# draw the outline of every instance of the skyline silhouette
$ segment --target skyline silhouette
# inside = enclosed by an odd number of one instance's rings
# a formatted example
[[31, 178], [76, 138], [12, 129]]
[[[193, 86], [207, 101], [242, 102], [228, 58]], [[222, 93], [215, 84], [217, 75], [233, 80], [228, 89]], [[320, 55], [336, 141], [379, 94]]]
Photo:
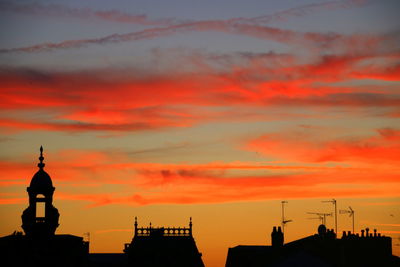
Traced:
[[[86, 241], [81, 237], [70, 235], [55, 235], [60, 215], [57, 209], [52, 205], [55, 188], [49, 174], [44, 171], [44, 165], [43, 147], [41, 146], [38, 166], [39, 170], [34, 174], [27, 189], [29, 197], [28, 207], [22, 213], [22, 227], [25, 233], [15, 231], [9, 236], [0, 237], [0, 248], [1, 262], [7, 266], [61, 266], [70, 267], [89, 266], [96, 267], [105, 266], [180, 267], [204, 267], [202, 256], [197, 247], [193, 234], [192, 216], [188, 227], [154, 227], [151, 222], [148, 227], [140, 227], [135, 216], [133, 236], [131, 243], [125, 243], [123, 253], [89, 253], [90, 240]], [[392, 238], [383, 236], [375, 228], [371, 234], [368, 228], [361, 230], [361, 234], [350, 231], [344, 231], [340, 240], [336, 231], [326, 228], [326, 216], [333, 213], [311, 213], [320, 216], [322, 224], [319, 225], [317, 234], [290, 242], [285, 242], [284, 225], [293, 220], [285, 220], [284, 211], [284, 205], [289, 201], [281, 201], [282, 207], [282, 226], [273, 227], [270, 246], [246, 246], [240, 245], [233, 248], [229, 248], [225, 266], [229, 267], [268, 266], [311, 266], [397, 266], [400, 262], [400, 258], [392, 255]], [[336, 220], [337, 200], [328, 201], [334, 203]], [[39, 213], [39, 206], [44, 203], [44, 211]], [[354, 210], [350, 208], [351, 215], [354, 219]], [[335, 220], [335, 229], [338, 221]]]
[[[134, 217], [138, 218], [141, 226], [167, 227], [187, 227], [189, 218], [193, 220], [193, 235], [205, 267], [225, 266], [228, 250], [237, 246], [270, 246], [273, 227], [281, 227], [285, 244], [315, 235], [320, 224], [324, 224], [341, 238], [343, 230], [359, 233], [367, 228], [392, 238], [392, 253], [400, 257], [400, 157], [400, 65], [398, 0], [303, 0], [293, 1], [225, 0], [221, 1], [151, 0], [80, 1], [76, 0], [17, 1], [0, 0], [0, 216], [0, 237], [30, 229], [34, 221], [48, 221], [47, 234], [75, 236], [89, 242], [91, 259], [98, 262], [125, 260], [119, 255], [134, 236]], [[33, 174], [38, 171], [37, 150], [42, 144], [45, 149], [43, 172], [50, 174], [53, 185], [48, 184], [44, 192], [27, 192]], [[32, 233], [45, 231], [33, 228]]]

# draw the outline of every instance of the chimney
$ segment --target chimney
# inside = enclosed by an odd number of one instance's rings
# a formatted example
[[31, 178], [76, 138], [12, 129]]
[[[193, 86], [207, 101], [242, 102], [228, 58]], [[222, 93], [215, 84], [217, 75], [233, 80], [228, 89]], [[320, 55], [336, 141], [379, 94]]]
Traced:
[[283, 245], [284, 238], [281, 227], [278, 227], [278, 231], [276, 226], [274, 226], [271, 234], [272, 246], [275, 247], [282, 247]]

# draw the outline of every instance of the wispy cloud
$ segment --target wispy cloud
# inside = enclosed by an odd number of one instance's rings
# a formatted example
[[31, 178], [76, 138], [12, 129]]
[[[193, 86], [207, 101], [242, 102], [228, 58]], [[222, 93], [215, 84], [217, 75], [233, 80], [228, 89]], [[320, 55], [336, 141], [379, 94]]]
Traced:
[[400, 152], [399, 139], [400, 135], [400, 131], [396, 129], [386, 128], [377, 130], [377, 135], [368, 137], [350, 137], [335, 140], [329, 139], [322, 139], [309, 132], [287, 134], [279, 133], [275, 133], [267, 134], [250, 141], [247, 145], [248, 149], [257, 151], [266, 155], [285, 159], [289, 159], [304, 162], [363, 162], [374, 163], [397, 164], [398, 160], [397, 156]]
[[345, 188], [337, 189], [331, 186], [307, 187], [298, 188], [289, 186], [277, 188], [273, 186], [270, 187], [262, 186], [251, 188], [240, 186], [228, 186], [224, 187], [218, 186], [209, 186], [206, 188], [202, 187], [194, 189], [176, 190], [170, 190], [162, 192], [152, 192], [154, 193], [145, 192], [122, 196], [110, 194], [106, 195], [98, 194], [85, 195], [73, 194], [67, 195], [58, 192], [59, 198], [63, 199], [81, 201], [87, 202], [89, 207], [101, 206], [114, 204], [121, 205], [131, 205], [135, 206], [140, 205], [163, 204], [195, 204], [236, 202], [247, 201], [259, 201], [275, 199], [282, 199], [290, 197], [291, 199], [302, 198], [316, 198], [339, 197], [368, 197], [372, 196], [389, 197], [395, 195], [395, 190], [387, 190], [382, 187], [378, 188], [366, 187], [363, 186], [356, 189]]
[[298, 32], [266, 26], [248, 24], [234, 23], [216, 20], [214, 21], [202, 21], [155, 28], [149, 28], [141, 31], [122, 34], [117, 33], [98, 38], [71, 40], [55, 43], [50, 42], [38, 44], [32, 46], [4, 49], [0, 49], [0, 53], [8, 53], [17, 52], [30, 53], [45, 52], [60, 49], [80, 48], [95, 44], [102, 45], [138, 41], [191, 32], [219, 32], [239, 35], [278, 42], [293, 46], [313, 47], [320, 50], [327, 49], [351, 47], [362, 50], [369, 47], [379, 45], [384, 45], [392, 42], [395, 36], [387, 35], [378, 36], [368, 35], [345, 35], [337, 33], [304, 33]]
[[[73, 8], [59, 4], [43, 4], [35, 2], [31, 3], [18, 3], [10, 1], [0, 1], [0, 7], [2, 12], [10, 12], [22, 14], [43, 16], [76, 18], [85, 20], [90, 19], [97, 19], [105, 21], [123, 23], [149, 25], [170, 25], [194, 20], [184, 19], [179, 20], [175, 18], [151, 19], [143, 14], [133, 14], [116, 10], [95, 10], [88, 8]], [[320, 3], [314, 3], [295, 7], [272, 14], [259, 16], [251, 18], [233, 18], [228, 21], [235, 22], [258, 23], [267, 24], [273, 22], [281, 21], [295, 17], [300, 17], [319, 12], [365, 6], [373, 0], [343, 0], [341, 1], [331, 1]]]
[[[399, 173], [376, 164], [359, 167], [351, 166], [351, 162], [333, 166], [323, 163], [298, 165], [239, 162], [226, 163], [222, 162], [211, 162], [203, 164], [164, 164], [148, 162], [142, 163], [135, 162], [129, 157], [129, 153], [113, 152], [66, 150], [50, 156], [55, 159], [45, 167], [49, 170], [57, 170], [55, 183], [62, 183], [63, 187], [57, 191], [57, 198], [68, 201], [85, 201], [89, 207], [114, 204], [133, 205], [143, 205], [168, 203], [172, 204], [207, 203], [216, 203], [238, 201], [249, 201], [287, 198], [330, 197], [360, 197], [364, 196], [391, 197], [396, 196], [399, 188]], [[3, 186], [10, 186], [7, 181], [18, 181], [22, 183], [27, 183], [26, 177], [31, 177], [33, 168], [32, 164], [24, 164], [23, 172], [15, 173], [16, 162], [1, 162], [4, 176], [8, 178]], [[84, 187], [88, 183], [91, 189], [94, 182], [100, 187], [112, 185], [122, 187], [119, 191], [105, 193], [101, 192], [81, 194], [68, 191], [68, 187]], [[2, 197], [4, 203], [19, 203], [21, 198], [11, 195]], [[380, 184], [375, 184], [378, 179]]]
[[330, 1], [319, 3], [313, 3], [284, 10], [270, 15], [265, 15], [257, 17], [251, 18], [250, 21], [261, 23], [269, 23], [288, 19], [292, 17], [300, 17], [308, 15], [317, 13], [323, 11], [342, 9], [347, 9], [355, 7], [362, 7], [374, 1], [371, 0], [346, 0], [342, 1]]
[[362, 6], [369, 2], [360, 0], [348, 0], [346, 1], [333, 1], [302, 6], [279, 12], [275, 14], [260, 16], [252, 18], [235, 18], [224, 20], [215, 19], [215, 20], [192, 21], [188, 20], [181, 23], [174, 23], [171, 19], [156, 21], [149, 21], [146, 16], [131, 15], [115, 11], [106, 12], [98, 11], [93, 11], [89, 9], [73, 9], [59, 5], [47, 6], [36, 4], [24, 6], [20, 6], [7, 2], [3, 4], [6, 9], [15, 12], [29, 13], [30, 10], [33, 13], [61, 14], [65, 16], [80, 17], [93, 17], [107, 20], [123, 22], [132, 22], [146, 25], [160, 24], [160, 27], [148, 28], [144, 30], [122, 34], [117, 33], [97, 38], [70, 40], [56, 43], [48, 42], [25, 47], [5, 49], [0, 49], [0, 53], [22, 52], [27, 53], [45, 52], [60, 49], [79, 48], [94, 44], [101, 45], [136, 41], [157, 38], [177, 34], [193, 32], [220, 32], [246, 36], [256, 38], [270, 40], [291, 45], [316, 46], [322, 49], [328, 49], [336, 47], [364, 47], [373, 46], [394, 38], [390, 35], [380, 36], [356, 35], [348, 36], [336, 33], [304, 33], [267, 26], [265, 24], [270, 22], [284, 19], [290, 17], [303, 16], [307, 14], [325, 10]]
[[[368, 109], [377, 116], [396, 117], [400, 103], [400, 98], [395, 85], [385, 84], [387, 80], [396, 79], [398, 52], [390, 51], [383, 53], [372, 48], [357, 55], [347, 51], [336, 54], [315, 56], [304, 62], [297, 54], [261, 53], [234, 53], [226, 54], [208, 53], [197, 50], [184, 52], [156, 50], [153, 55], [162, 66], [174, 54], [174, 61], [188, 66], [188, 71], [178, 71], [174, 68], [167, 68], [157, 72], [133, 67], [123, 69], [117, 68], [68, 71], [50, 71], [31, 69], [4, 67], [0, 68], [0, 78], [2, 82], [0, 107], [8, 112], [0, 115], [0, 128], [12, 130], [41, 130], [79, 132], [90, 131], [107, 131], [122, 132], [164, 129], [174, 127], [187, 127], [212, 121], [240, 121], [275, 120], [267, 110], [275, 107], [332, 108], [343, 107]], [[355, 85], [351, 82], [367, 77], [383, 83], [376, 85]], [[279, 118], [297, 118], [302, 115], [288, 112], [285, 116], [279, 114]], [[37, 116], [25, 117], [20, 115], [33, 110]], [[238, 105], [247, 107], [252, 109], [237, 109]], [[314, 117], [323, 115], [314, 112]]]
[[9, 12], [21, 14], [40, 16], [57, 17], [57, 18], [62, 17], [86, 20], [91, 19], [95, 19], [112, 22], [135, 24], [150, 26], [165, 25], [169, 25], [175, 22], [175, 19], [170, 18], [160, 19], [152, 19], [143, 14], [132, 14], [115, 10], [95, 10], [88, 8], [71, 8], [71, 7], [59, 4], [44, 4], [36, 2], [30, 3], [18, 3], [14, 1], [0, 1], [0, 8], [1, 12]]

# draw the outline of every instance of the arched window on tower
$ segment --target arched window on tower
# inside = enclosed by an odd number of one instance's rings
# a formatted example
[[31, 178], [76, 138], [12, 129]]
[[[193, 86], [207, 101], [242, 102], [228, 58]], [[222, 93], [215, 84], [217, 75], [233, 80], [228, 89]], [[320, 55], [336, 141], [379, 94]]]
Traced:
[[43, 218], [42, 221], [45, 217], [45, 196], [42, 194], [38, 194], [36, 197], [36, 219], [37, 219], [41, 220], [39, 219]]

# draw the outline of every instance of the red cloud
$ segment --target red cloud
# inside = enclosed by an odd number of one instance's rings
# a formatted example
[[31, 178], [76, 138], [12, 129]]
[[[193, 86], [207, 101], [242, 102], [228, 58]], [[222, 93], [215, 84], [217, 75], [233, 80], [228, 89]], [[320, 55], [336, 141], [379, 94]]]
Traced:
[[[232, 163], [176, 164], [134, 163], [125, 153], [117, 152], [94, 152], [70, 150], [47, 155], [52, 161], [46, 165], [46, 169], [51, 175], [57, 190], [56, 194], [59, 199], [86, 201], [90, 205], [126, 204], [133, 205], [142, 205], [160, 203], [213, 203], [287, 198], [370, 196], [395, 196], [399, 188], [399, 173], [390, 169], [374, 165], [357, 168], [342, 166], [328, 166], [321, 164], [312, 164], [300, 166], [254, 164], [236, 162]], [[2, 162], [3, 177], [4, 186], [9, 186], [8, 182], [16, 182], [27, 185], [35, 169], [33, 164], [27, 164], [8, 162]], [[69, 193], [71, 188], [77, 187], [91, 189], [111, 184], [122, 187], [119, 191], [106, 193]], [[383, 135], [386, 141], [398, 138], [398, 133], [386, 128]], [[4, 203], [13, 203], [21, 199], [13, 196], [2, 196]], [[252, 171], [252, 175], [246, 175], [245, 171]], [[22, 172], [15, 172], [18, 168]]]
[[400, 64], [396, 64], [396, 65], [385, 67], [366, 67], [363, 69], [355, 71], [351, 74], [355, 77], [365, 79], [372, 79], [390, 81], [398, 81], [400, 76]]
[[251, 141], [247, 144], [247, 148], [264, 154], [269, 156], [283, 159], [298, 160], [305, 162], [362, 162], [382, 164], [392, 164], [399, 161], [400, 149], [400, 131], [393, 129], [382, 129], [378, 131], [379, 135], [366, 138], [354, 138], [331, 140], [320, 140], [316, 137], [307, 135], [294, 136], [285, 136], [285, 134], [267, 134]]
[[0, 205], [19, 204], [22, 203], [26, 203], [28, 199], [27, 197], [25, 198], [0, 198]]
[[85, 195], [75, 194], [60, 194], [61, 199], [86, 201], [91, 206], [97, 206], [113, 204], [138, 205], [161, 204], [187, 204], [210, 203], [218, 203], [244, 201], [258, 201], [270, 199], [295, 198], [311, 198], [334, 197], [369, 197], [374, 196], [387, 197], [396, 196], [399, 187], [397, 183], [384, 186], [380, 185], [373, 186], [369, 185], [357, 184], [357, 189], [344, 186], [332, 186], [332, 183], [327, 186], [312, 186], [298, 187], [289, 185], [277, 187], [275, 186], [262, 186], [258, 181], [256, 186], [246, 183], [223, 185], [216, 184], [216, 185], [199, 186], [186, 188], [176, 186], [169, 189], [145, 191], [131, 195], [99, 194], [89, 194]]
[[[7, 111], [0, 120], [0, 127], [7, 129], [70, 131], [133, 131], [157, 129], [171, 127], [185, 127], [212, 120], [271, 119], [265, 111], [274, 106], [285, 107], [289, 106], [310, 107], [339, 106], [388, 108], [383, 112], [375, 111], [382, 116], [396, 116], [396, 111], [390, 111], [400, 106], [400, 96], [387, 84], [366, 87], [332, 85], [331, 82], [345, 82], [353, 80], [358, 74], [385, 73], [383, 80], [396, 75], [385, 71], [391, 68], [393, 60], [399, 56], [396, 52], [378, 56], [373, 49], [365, 54], [342, 54], [317, 57], [314, 61], [304, 63], [294, 55], [269, 53], [265, 54], [237, 53], [226, 55], [211, 55], [200, 52], [178, 59], [184, 63], [192, 65], [199, 73], [175, 71], [155, 74], [147, 73], [139, 78], [134, 69], [123, 70], [113, 69], [67, 72], [58, 72], [4, 68], [0, 70], [0, 78], [2, 82], [0, 107]], [[366, 71], [370, 62], [381, 62], [373, 71]], [[249, 116], [248, 110], [237, 107], [252, 108], [255, 112]], [[158, 51], [158, 58], [163, 57], [163, 53]]]

